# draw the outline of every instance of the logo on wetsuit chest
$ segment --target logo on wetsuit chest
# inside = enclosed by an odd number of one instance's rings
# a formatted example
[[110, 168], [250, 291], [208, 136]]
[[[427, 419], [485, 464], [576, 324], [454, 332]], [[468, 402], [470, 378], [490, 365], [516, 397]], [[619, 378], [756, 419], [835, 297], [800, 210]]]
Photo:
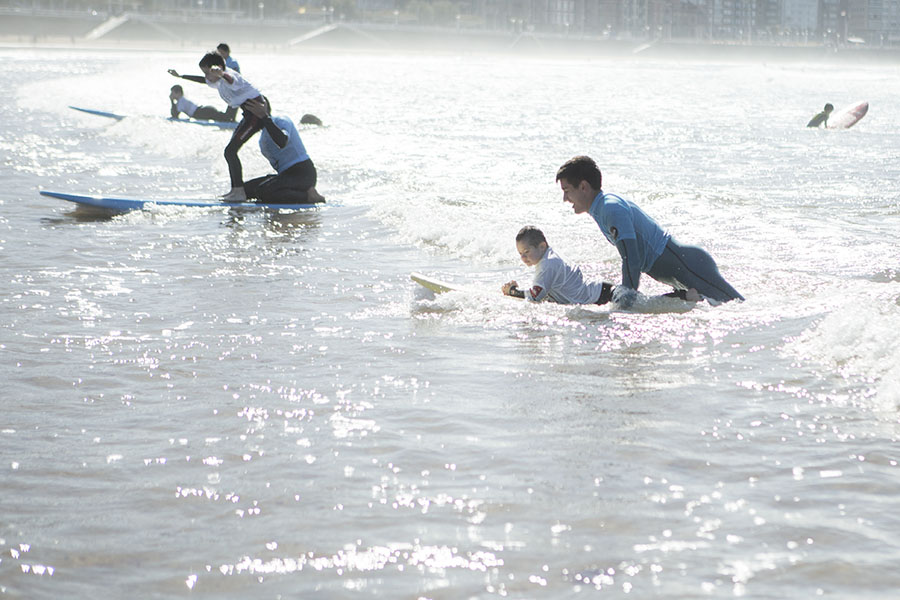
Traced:
[[532, 300], [536, 300], [543, 290], [544, 289], [540, 286], [533, 286], [529, 291], [529, 292], [531, 296]]
[[610, 227], [610, 233], [614, 241], [617, 241], [618, 235], [618, 231], [616, 227]]

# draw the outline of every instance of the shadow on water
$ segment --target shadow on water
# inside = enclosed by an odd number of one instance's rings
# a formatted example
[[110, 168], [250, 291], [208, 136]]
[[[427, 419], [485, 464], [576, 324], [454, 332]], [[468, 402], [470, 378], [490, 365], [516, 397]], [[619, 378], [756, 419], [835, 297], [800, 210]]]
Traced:
[[109, 221], [118, 216], [121, 216], [126, 213], [114, 212], [98, 208], [78, 205], [75, 209], [64, 212], [62, 216], [41, 218], [40, 222], [44, 224], [53, 225], [61, 225], [76, 222], [74, 223], [96, 222]]

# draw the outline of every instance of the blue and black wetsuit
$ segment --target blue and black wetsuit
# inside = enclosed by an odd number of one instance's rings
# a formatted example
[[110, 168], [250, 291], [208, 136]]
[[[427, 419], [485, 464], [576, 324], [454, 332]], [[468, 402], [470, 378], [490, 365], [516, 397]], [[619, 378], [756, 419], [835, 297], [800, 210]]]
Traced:
[[262, 120], [263, 128], [259, 143], [260, 149], [277, 173], [249, 180], [245, 184], [245, 191], [248, 198], [254, 198], [267, 203], [295, 203], [300, 204], [309, 202], [308, 190], [315, 187], [317, 182], [317, 171], [309, 156], [294, 124], [286, 117], [274, 116]]
[[678, 290], [696, 289], [703, 297], [718, 302], [725, 302], [744, 298], [722, 277], [714, 260], [709, 253], [699, 247], [682, 245], [675, 240], [651, 218], [632, 202], [613, 194], [604, 194], [601, 190], [595, 198], [588, 212], [594, 219], [609, 242], [616, 246], [622, 259], [622, 287], [632, 290], [638, 290], [641, 274], [646, 273], [653, 278]]

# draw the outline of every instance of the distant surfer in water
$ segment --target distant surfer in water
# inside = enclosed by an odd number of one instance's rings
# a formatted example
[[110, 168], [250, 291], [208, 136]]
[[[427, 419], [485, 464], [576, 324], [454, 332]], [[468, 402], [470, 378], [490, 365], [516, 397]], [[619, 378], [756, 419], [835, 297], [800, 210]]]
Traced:
[[823, 110], [812, 118], [807, 125], [808, 128], [817, 128], [824, 124], [827, 127], [828, 118], [834, 109], [833, 105], [830, 103], [826, 103]]
[[184, 92], [181, 85], [177, 84], [171, 87], [169, 98], [171, 102], [171, 117], [175, 119], [179, 118], [180, 113], [184, 113], [190, 118], [205, 121], [233, 122], [235, 115], [222, 112], [211, 106], [199, 106], [189, 100], [184, 96]]
[[262, 121], [263, 129], [260, 135], [259, 148], [277, 173], [253, 179], [244, 184], [247, 198], [254, 198], [266, 203], [291, 203], [296, 204], [325, 202], [325, 198], [320, 195], [315, 188], [317, 181], [317, 171], [292, 121], [285, 117], [268, 115], [266, 104], [257, 100], [251, 100], [245, 103], [245, 109]]
[[226, 68], [224, 59], [218, 52], [209, 52], [200, 60], [199, 65], [204, 74], [203, 76], [189, 75], [181, 75], [174, 69], [167, 70], [173, 76], [200, 83], [204, 83], [217, 90], [220, 96], [236, 114], [237, 107], [243, 108], [242, 118], [235, 129], [224, 153], [228, 166], [232, 189], [221, 198], [225, 201], [241, 202], [247, 199], [243, 181], [242, 166], [237, 152], [252, 136], [264, 127], [261, 118], [247, 111], [245, 104], [250, 100], [256, 100], [265, 104], [268, 112], [272, 111], [268, 101], [253, 84], [246, 80], [236, 71]]
[[563, 192], [563, 200], [571, 203], [576, 214], [588, 213], [595, 221], [608, 241], [616, 247], [622, 259], [622, 284], [614, 289], [612, 299], [626, 309], [636, 298], [642, 272], [676, 290], [694, 289], [704, 298], [714, 303], [745, 299], [722, 277], [713, 258], [702, 248], [680, 244], [635, 204], [619, 196], [602, 192], [602, 175], [594, 160], [586, 156], [579, 156], [569, 160], [559, 168], [556, 177]]
[[[525, 291], [518, 288], [518, 283], [514, 280], [502, 285], [501, 290], [505, 295], [523, 298], [530, 302], [552, 301], [561, 304], [608, 304], [613, 298], [615, 286], [606, 281], [585, 282], [579, 267], [573, 267], [566, 263], [549, 245], [543, 232], [534, 226], [525, 226], [516, 235], [516, 248], [524, 265], [536, 267], [532, 287]], [[701, 299], [696, 290], [677, 290], [663, 296], [696, 302]]]
[[231, 51], [229, 45], [223, 42], [217, 45], [216, 50], [224, 59], [226, 67], [240, 73], [240, 67], [238, 62], [231, 55]]

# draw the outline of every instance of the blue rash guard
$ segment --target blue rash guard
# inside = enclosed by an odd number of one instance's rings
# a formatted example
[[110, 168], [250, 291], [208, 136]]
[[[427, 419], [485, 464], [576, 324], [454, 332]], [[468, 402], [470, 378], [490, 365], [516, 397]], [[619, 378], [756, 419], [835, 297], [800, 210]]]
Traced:
[[225, 58], [226, 67], [235, 71], [239, 73], [240, 71], [239, 63], [233, 58], [229, 54], [229, 56]]
[[[245, 183], [245, 191], [248, 198], [255, 198], [268, 203], [310, 203], [308, 191], [317, 184], [317, 172], [297, 130], [292, 121], [286, 117], [275, 116], [264, 119], [259, 142], [260, 150], [276, 171], [276, 175], [269, 175], [253, 179]], [[320, 199], [312, 202], [324, 201]]]
[[[271, 127], [265, 126], [260, 136], [259, 145], [261, 152], [268, 160], [277, 173], [282, 173], [292, 166], [310, 158], [297, 130], [292, 121], [284, 117], [275, 116], [270, 119], [286, 138], [277, 135], [278, 131], [273, 131]], [[274, 132], [279, 139], [284, 145], [277, 143], [273, 137]]]
[[598, 225], [608, 241], [616, 247], [620, 241], [631, 240], [635, 242], [636, 256], [623, 257], [623, 285], [628, 283], [627, 271], [631, 271], [631, 278], [635, 281], [627, 287], [637, 289], [641, 272], [649, 272], [656, 260], [663, 252], [671, 236], [635, 204], [614, 194], [605, 194], [601, 190], [595, 198], [588, 212]]
[[613, 194], [604, 194], [601, 190], [592, 202], [589, 212], [609, 242], [617, 248], [622, 258], [622, 272], [623, 284], [613, 292], [613, 300], [626, 307], [633, 303], [633, 293], [627, 290], [638, 290], [641, 273], [646, 273], [656, 280], [680, 290], [694, 289], [709, 301], [724, 302], [736, 299], [745, 299], [721, 275], [713, 258], [702, 248], [680, 244], [651, 218], [632, 202]]

